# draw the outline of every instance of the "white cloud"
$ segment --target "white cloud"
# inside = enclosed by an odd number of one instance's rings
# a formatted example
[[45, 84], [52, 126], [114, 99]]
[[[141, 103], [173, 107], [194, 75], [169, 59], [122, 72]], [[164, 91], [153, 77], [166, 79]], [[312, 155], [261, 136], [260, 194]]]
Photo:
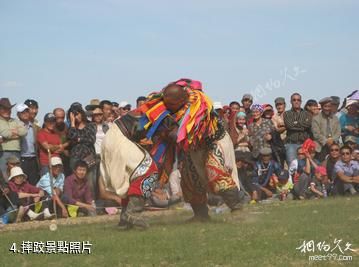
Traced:
[[15, 81], [3, 81], [5, 82], [0, 82], [0, 87], [7, 88], [15, 88], [22, 87], [23, 85], [22, 83]]

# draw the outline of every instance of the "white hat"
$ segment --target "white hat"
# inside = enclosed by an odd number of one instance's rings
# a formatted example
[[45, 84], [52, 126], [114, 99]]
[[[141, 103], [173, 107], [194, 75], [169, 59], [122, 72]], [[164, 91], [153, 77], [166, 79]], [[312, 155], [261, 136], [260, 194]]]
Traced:
[[51, 166], [62, 165], [63, 165], [61, 158], [57, 157], [52, 157], [51, 160]]
[[20, 113], [24, 112], [26, 109], [30, 109], [29, 108], [26, 104], [22, 103], [18, 104], [16, 107], [16, 111]]
[[119, 104], [119, 108], [123, 108], [127, 106], [131, 106], [130, 105], [127, 101], [121, 101]]
[[10, 180], [15, 177], [18, 176], [22, 175], [23, 176], [24, 176], [26, 180], [27, 176], [27, 175], [23, 173], [23, 170], [19, 167], [13, 167], [12, 169], [11, 167], [10, 174], [9, 180]]
[[222, 103], [220, 102], [214, 102], [213, 104], [213, 108], [216, 109], [223, 109]]

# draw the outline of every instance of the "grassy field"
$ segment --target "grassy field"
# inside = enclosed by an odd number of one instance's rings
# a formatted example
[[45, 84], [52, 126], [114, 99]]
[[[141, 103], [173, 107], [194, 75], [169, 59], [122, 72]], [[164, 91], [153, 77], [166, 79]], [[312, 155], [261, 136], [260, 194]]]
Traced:
[[[230, 213], [212, 214], [212, 222], [204, 224], [199, 223], [189, 224], [184, 223], [192, 214], [188, 211], [176, 211], [164, 216], [155, 216], [150, 218], [151, 228], [146, 231], [137, 231], [133, 230], [126, 232], [118, 231], [114, 221], [84, 225], [59, 225], [58, 231], [52, 232], [46, 229], [7, 231], [0, 232], [0, 266], [121, 266], [305, 266], [309, 265], [318, 266], [336, 266], [340, 265], [359, 266], [359, 257], [358, 252], [345, 251], [343, 255], [352, 256], [352, 261], [309, 261], [308, 256], [313, 255], [326, 255], [328, 252], [320, 251], [302, 253], [297, 249], [303, 242], [312, 240], [317, 244], [324, 240], [333, 250], [335, 238], [344, 240], [339, 244], [343, 251], [347, 242], [352, 243], [352, 249], [359, 249], [359, 197], [320, 200], [279, 202], [248, 206], [240, 214], [232, 215]], [[31, 254], [27, 255], [10, 252], [9, 249], [14, 241], [19, 248], [22, 241], [88, 241], [92, 243], [91, 254], [70, 255], [56, 254]], [[341, 254], [338, 248], [331, 253]]]

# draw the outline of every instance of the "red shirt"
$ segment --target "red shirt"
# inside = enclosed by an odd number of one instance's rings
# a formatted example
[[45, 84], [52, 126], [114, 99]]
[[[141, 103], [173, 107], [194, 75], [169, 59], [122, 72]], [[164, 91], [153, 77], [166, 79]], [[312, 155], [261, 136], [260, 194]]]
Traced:
[[[44, 129], [42, 129], [38, 132], [37, 136], [37, 140], [39, 144], [46, 142], [51, 145], [59, 145], [62, 143], [58, 134], [49, 132]], [[39, 149], [39, 158], [41, 165], [48, 165], [49, 163], [48, 155], [47, 150], [45, 150], [40, 144]], [[51, 156], [61, 156], [57, 153], [56, 153], [52, 152]]]
[[8, 184], [9, 187], [12, 192], [21, 193], [19, 192], [25, 193], [29, 193], [34, 194], [39, 193], [40, 189], [30, 184], [26, 181], [25, 181], [20, 185], [16, 184], [14, 181], [10, 180]]

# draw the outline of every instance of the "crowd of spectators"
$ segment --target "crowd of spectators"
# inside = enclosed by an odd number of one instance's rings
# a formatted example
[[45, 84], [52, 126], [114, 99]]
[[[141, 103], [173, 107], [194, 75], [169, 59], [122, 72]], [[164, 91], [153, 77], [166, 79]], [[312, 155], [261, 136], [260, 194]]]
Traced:
[[[358, 107], [359, 92], [355, 91], [341, 101], [338, 96], [325, 97], [319, 100], [309, 99], [302, 109], [302, 96], [298, 93], [291, 94], [289, 107], [283, 97], [275, 98], [274, 105], [253, 103], [253, 96], [244, 93], [241, 102], [233, 101], [228, 105], [223, 105], [219, 102], [214, 102], [214, 108], [233, 141], [242, 196], [247, 196], [248, 202], [252, 204], [268, 199], [295, 199], [300, 200], [340, 195], [354, 195], [359, 193], [359, 152], [358, 148], [359, 124]], [[0, 98], [0, 215], [3, 222], [48, 219], [53, 219], [55, 211], [59, 217], [74, 217], [80, 214], [92, 216], [107, 210], [106, 207], [119, 207], [121, 202], [118, 196], [105, 191], [101, 185], [99, 167], [102, 140], [116, 118], [123, 116], [133, 108], [125, 101], [120, 103], [104, 100], [93, 99], [84, 107], [81, 103], [75, 102], [66, 110], [58, 106], [44, 116], [42, 126], [37, 119], [39, 107], [37, 100], [29, 99], [14, 106], [8, 98]], [[156, 188], [148, 204], [157, 207], [165, 207], [181, 200], [180, 173], [176, 167], [167, 186]], [[137, 99], [137, 108], [147, 100], [142, 96]], [[10, 220], [8, 214], [16, 214]]]

